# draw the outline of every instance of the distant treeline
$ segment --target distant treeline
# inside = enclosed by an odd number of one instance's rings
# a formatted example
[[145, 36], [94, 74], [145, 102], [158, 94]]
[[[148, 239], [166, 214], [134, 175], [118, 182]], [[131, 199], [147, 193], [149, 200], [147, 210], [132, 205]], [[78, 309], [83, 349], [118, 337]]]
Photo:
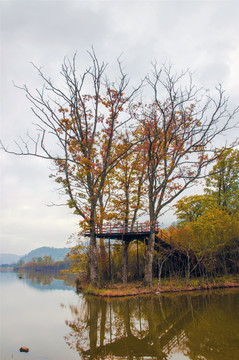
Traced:
[[14, 266], [14, 270], [17, 271], [22, 270], [31, 271], [52, 272], [52, 271], [56, 272], [64, 270], [68, 270], [70, 267], [70, 262], [67, 258], [66, 260], [55, 261], [49, 256], [45, 256], [43, 257], [34, 258], [29, 262], [25, 263], [25, 262], [21, 260], [18, 264]]

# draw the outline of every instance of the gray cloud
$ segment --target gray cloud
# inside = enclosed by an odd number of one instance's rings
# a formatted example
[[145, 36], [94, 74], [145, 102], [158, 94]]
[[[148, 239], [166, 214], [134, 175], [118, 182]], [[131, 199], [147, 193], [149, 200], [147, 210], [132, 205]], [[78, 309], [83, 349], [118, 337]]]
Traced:
[[[159, 64], [163, 62], [172, 62], [177, 70], [191, 68], [199, 85], [212, 88], [220, 81], [228, 91], [234, 106], [238, 103], [239, 55], [238, 25], [239, 11], [239, 3], [235, 1], [81, 1], [13, 1], [8, 0], [0, 2], [1, 12], [1, 137], [7, 145], [13, 144], [13, 140], [22, 135], [29, 129], [34, 132], [34, 118], [24, 94], [13, 86], [12, 81], [20, 85], [27, 84], [34, 89], [42, 86], [39, 77], [30, 63], [34, 62], [37, 66], [43, 66], [44, 71], [57, 80], [64, 55], [71, 57], [77, 50], [79, 63], [84, 70], [89, 60], [87, 52], [93, 44], [99, 58], [111, 64], [121, 53], [124, 67], [131, 77], [134, 84], [150, 70], [150, 62], [156, 60]], [[50, 170], [50, 164], [34, 159], [15, 157], [1, 153], [1, 239], [1, 251], [23, 253], [41, 245], [64, 246], [69, 235], [77, 229], [78, 217], [70, 214], [70, 210], [61, 207], [49, 208], [44, 204], [58, 201], [56, 187], [48, 177]], [[169, 223], [167, 215], [163, 222]]]

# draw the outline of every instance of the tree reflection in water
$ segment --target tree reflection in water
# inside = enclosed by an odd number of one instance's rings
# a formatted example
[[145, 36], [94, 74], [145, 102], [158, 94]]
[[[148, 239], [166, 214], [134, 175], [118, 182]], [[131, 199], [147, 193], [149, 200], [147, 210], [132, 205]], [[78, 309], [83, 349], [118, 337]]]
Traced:
[[[40, 285], [44, 287], [47, 286], [51, 285], [55, 280], [59, 280], [67, 286], [70, 286], [75, 287], [75, 276], [67, 275], [62, 275], [61, 272], [57, 271], [48, 272], [46, 271], [31, 271], [27, 270], [19, 273], [18, 276], [21, 280], [23, 278], [28, 281], [33, 285]], [[60, 288], [60, 284], [59, 282], [59, 286]], [[53, 283], [53, 287], [54, 289], [54, 285]]]
[[237, 290], [231, 291], [222, 291], [175, 295], [171, 294], [156, 296], [148, 296], [124, 299], [110, 300], [94, 297], [79, 298], [79, 306], [70, 306], [73, 320], [65, 321], [71, 330], [65, 339], [68, 345], [79, 353], [83, 359], [105, 359], [108, 354], [114, 358], [135, 359], [170, 359], [178, 353], [184, 354], [185, 359], [230, 360], [239, 358], [238, 346], [239, 342], [238, 300], [239, 294]]

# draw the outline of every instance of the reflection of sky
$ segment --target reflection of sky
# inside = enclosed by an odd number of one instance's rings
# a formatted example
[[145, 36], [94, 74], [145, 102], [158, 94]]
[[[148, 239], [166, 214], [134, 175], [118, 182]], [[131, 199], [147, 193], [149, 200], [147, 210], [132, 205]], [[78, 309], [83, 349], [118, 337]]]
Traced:
[[67, 328], [64, 321], [70, 316], [70, 310], [66, 307], [62, 307], [61, 304], [72, 303], [79, 299], [78, 295], [73, 290], [66, 291], [58, 289], [40, 292], [32, 286], [29, 286], [29, 282], [24, 279], [18, 279], [16, 274], [10, 273], [6, 274], [0, 273], [1, 299], [1, 359], [10, 359], [12, 355], [14, 359], [19, 359], [19, 347], [24, 346], [29, 347], [31, 360], [64, 359], [80, 359], [78, 355], [68, 347], [63, 338], [67, 333]]

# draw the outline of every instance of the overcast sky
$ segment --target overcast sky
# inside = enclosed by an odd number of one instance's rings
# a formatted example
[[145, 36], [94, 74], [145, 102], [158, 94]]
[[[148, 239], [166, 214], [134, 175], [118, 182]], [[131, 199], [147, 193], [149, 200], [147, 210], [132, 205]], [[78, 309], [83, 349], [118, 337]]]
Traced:
[[[23, 92], [13, 86], [13, 81], [18, 85], [26, 84], [34, 88], [41, 88], [41, 83], [31, 63], [43, 68], [45, 73], [56, 77], [64, 56], [72, 57], [77, 50], [78, 62], [85, 69], [88, 59], [87, 52], [93, 45], [98, 58], [112, 64], [120, 54], [125, 68], [133, 80], [141, 78], [150, 70], [150, 62], [156, 60], [158, 64], [170, 62], [178, 69], [190, 68], [194, 73], [195, 82], [200, 86], [212, 88], [221, 82], [231, 100], [232, 107], [239, 103], [239, 0], [215, 1], [138, 1], [63, 1], [43, 0], [39, 1], [9, 0], [0, 0], [1, 26], [1, 140], [10, 147], [14, 145], [14, 140], [23, 135], [35, 120]], [[7, 155], [1, 151], [1, 212], [0, 216], [1, 226], [1, 243], [0, 252], [22, 254], [40, 246], [65, 247], [70, 235], [78, 230], [78, 217], [65, 207], [47, 207], [53, 202], [64, 202], [59, 200], [54, 182], [49, 179], [51, 164], [43, 160]], [[168, 225], [172, 218], [167, 216], [162, 219], [164, 225]]]

